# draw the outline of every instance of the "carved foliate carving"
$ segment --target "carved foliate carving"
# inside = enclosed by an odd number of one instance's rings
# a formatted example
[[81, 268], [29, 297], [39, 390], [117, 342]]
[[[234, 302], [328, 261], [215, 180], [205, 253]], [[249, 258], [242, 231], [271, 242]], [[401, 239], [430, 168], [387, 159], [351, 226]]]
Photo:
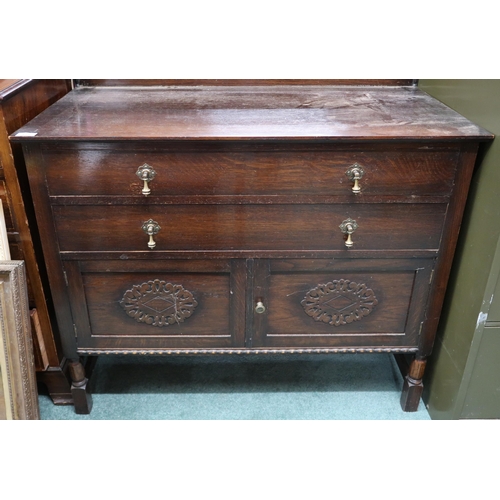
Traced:
[[309, 291], [301, 302], [305, 312], [315, 320], [321, 322], [335, 326], [340, 326], [360, 320], [369, 314], [378, 303], [378, 301], [373, 291], [364, 284], [342, 279], [319, 285]]
[[182, 323], [193, 314], [194, 310], [198, 304], [192, 293], [184, 288], [182, 285], [173, 284], [157, 279], [138, 285], [134, 285], [131, 290], [126, 291], [120, 303], [120, 304], [127, 314], [138, 322], [157, 327], [165, 327], [170, 325]]

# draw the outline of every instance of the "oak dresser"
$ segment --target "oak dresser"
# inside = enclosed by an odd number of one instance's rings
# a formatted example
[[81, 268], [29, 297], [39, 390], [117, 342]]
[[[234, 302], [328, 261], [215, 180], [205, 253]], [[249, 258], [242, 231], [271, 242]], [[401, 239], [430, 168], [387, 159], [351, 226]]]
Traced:
[[416, 411], [419, 402], [426, 359], [431, 353], [463, 211], [479, 145], [493, 136], [413, 86], [272, 85], [230, 86], [172, 86], [78, 87], [11, 136], [12, 141], [22, 143], [65, 356], [70, 359], [76, 412], [90, 412], [91, 404], [82, 357], [106, 354], [230, 354], [388, 352], [410, 359], [400, 402], [404, 411]]

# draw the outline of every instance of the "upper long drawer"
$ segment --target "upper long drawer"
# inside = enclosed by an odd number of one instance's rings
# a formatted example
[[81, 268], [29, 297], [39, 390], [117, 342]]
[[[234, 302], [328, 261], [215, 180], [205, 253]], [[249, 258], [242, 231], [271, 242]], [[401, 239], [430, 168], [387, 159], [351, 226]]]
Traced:
[[413, 196], [448, 196], [452, 188], [459, 151], [451, 147], [421, 148], [417, 145], [394, 147], [385, 149], [359, 145], [355, 147], [325, 145], [307, 149], [293, 146], [275, 149], [261, 145], [243, 148], [232, 145], [200, 146], [169, 148], [144, 144], [136, 147], [118, 143], [111, 146], [89, 144], [68, 146], [45, 150], [44, 155], [49, 194], [54, 196], [73, 195], [122, 196], [142, 197], [143, 183], [136, 174], [139, 168], [146, 164], [154, 170], [155, 176], [149, 184], [151, 191], [148, 200], [159, 196], [228, 195], [293, 195], [346, 196], [358, 201], [360, 197], [353, 193], [354, 180], [349, 178], [348, 170], [356, 164], [362, 168], [363, 174], [359, 182], [362, 195]]

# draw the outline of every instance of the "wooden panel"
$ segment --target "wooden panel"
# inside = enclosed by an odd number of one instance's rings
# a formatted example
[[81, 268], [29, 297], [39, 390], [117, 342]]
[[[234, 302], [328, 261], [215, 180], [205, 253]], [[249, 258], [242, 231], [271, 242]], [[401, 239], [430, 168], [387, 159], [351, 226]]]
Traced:
[[50, 290], [62, 346], [62, 351], [67, 359], [77, 359], [76, 344], [73, 331], [73, 322], [70, 309], [66, 283], [58, 253], [57, 238], [52, 220], [52, 215], [46, 190], [43, 170], [35, 167], [40, 156], [36, 148], [27, 147], [24, 151], [30, 177], [30, 186], [32, 195], [35, 202], [37, 223], [40, 230], [40, 236], [43, 245], [44, 263], [48, 273], [50, 285]]
[[43, 337], [43, 332], [40, 323], [37, 310], [32, 308], [30, 311], [31, 329], [33, 340], [33, 346], [35, 361], [35, 366], [37, 370], [43, 371], [49, 368], [50, 364], [47, 354], [45, 345]]
[[14, 224], [12, 217], [12, 212], [10, 204], [10, 198], [5, 185], [5, 181], [0, 180], [0, 199], [2, 203], [3, 207], [4, 216], [7, 230], [10, 233], [15, 231]]
[[112, 150], [101, 147], [61, 149], [44, 153], [50, 195], [88, 195], [135, 196], [144, 200], [142, 193], [143, 183], [136, 174], [138, 167], [147, 163], [157, 173], [149, 186], [151, 190], [149, 199], [165, 195], [177, 196], [188, 195], [343, 195], [358, 200], [352, 192], [353, 183], [346, 175], [347, 169], [357, 162], [366, 171], [360, 182], [363, 195], [450, 196], [459, 149], [433, 150], [404, 149], [380, 150], [343, 148], [318, 150], [297, 150], [291, 147], [285, 151], [269, 151], [265, 149], [241, 150], [230, 146], [169, 149], [159, 149], [153, 145], [141, 150], [122, 146]]
[[69, 80], [58, 80], [40, 79], [38, 80], [22, 80], [17, 82], [20, 84], [11, 86], [12, 91], [5, 89], [1, 97], [2, 108], [4, 113], [5, 125], [8, 135], [12, 133], [16, 130], [21, 127], [63, 96], [70, 90]]
[[82, 264], [83, 272], [78, 269], [78, 263], [66, 263], [70, 285], [72, 308], [77, 322], [78, 348], [103, 348], [122, 349], [139, 348], [226, 347], [243, 346], [244, 324], [231, 313], [244, 310], [244, 287], [239, 284], [240, 279], [245, 276], [245, 269], [240, 267], [220, 266], [221, 262], [199, 261], [174, 263], [141, 263], [133, 268], [121, 262]]
[[341, 250], [346, 248], [344, 243], [345, 237], [338, 226], [349, 217], [356, 220], [359, 226], [353, 236], [354, 249], [365, 250], [438, 249], [446, 205], [406, 204], [360, 204], [353, 207], [346, 205], [192, 205], [166, 206], [159, 205], [137, 206], [54, 206], [53, 211], [61, 251], [136, 251], [147, 250], [148, 238], [141, 226], [150, 218], [157, 222], [161, 229], [155, 237], [156, 245], [154, 252], [173, 250]]
[[427, 295], [429, 275], [434, 261], [414, 261], [410, 260], [392, 261], [318, 261], [295, 261], [289, 270], [280, 262], [270, 261], [270, 275], [256, 273], [256, 282], [264, 278], [267, 282], [264, 288], [260, 290], [266, 309], [264, 314], [258, 315], [256, 333], [252, 343], [254, 347], [306, 346], [311, 347], [340, 346], [417, 346], [420, 323], [423, 319], [422, 310]]

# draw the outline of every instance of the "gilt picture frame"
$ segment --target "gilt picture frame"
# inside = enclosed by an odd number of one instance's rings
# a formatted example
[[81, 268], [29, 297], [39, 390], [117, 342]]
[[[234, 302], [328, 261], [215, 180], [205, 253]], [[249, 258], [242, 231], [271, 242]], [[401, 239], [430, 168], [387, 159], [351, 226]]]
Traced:
[[29, 314], [24, 261], [0, 261], [0, 405], [0, 419], [7, 420], [39, 420], [39, 413], [38, 400]]
[[11, 261], [2, 207], [0, 202], [0, 420], [36, 420], [40, 418], [39, 413], [38, 398], [29, 312], [26, 274], [24, 261]]

